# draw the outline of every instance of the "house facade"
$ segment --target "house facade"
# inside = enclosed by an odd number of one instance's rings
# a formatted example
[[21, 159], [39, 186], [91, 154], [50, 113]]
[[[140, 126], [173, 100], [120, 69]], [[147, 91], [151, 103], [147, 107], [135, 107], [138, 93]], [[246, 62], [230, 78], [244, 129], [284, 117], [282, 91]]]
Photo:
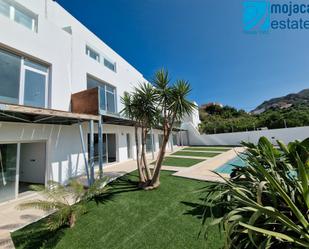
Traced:
[[[26, 190], [29, 183], [45, 184], [50, 180], [64, 183], [70, 178], [84, 174], [90, 152], [94, 154], [94, 164], [101, 160], [104, 166], [135, 159], [134, 126], [118, 114], [123, 107], [120, 98], [125, 91], [130, 91], [140, 82], [145, 82], [144, 76], [103, 42], [58, 4], [51, 0], [0, 0], [0, 153], [0, 202], [15, 199]], [[161, 138], [161, 130], [154, 130], [149, 136], [147, 142], [147, 150], [150, 154], [158, 151]], [[180, 139], [175, 134], [167, 149], [172, 151], [173, 143], [179, 143]], [[102, 139], [103, 153], [99, 159], [98, 151]], [[97, 135], [101, 128], [103, 136]], [[99, 110], [93, 112], [93, 107]]]

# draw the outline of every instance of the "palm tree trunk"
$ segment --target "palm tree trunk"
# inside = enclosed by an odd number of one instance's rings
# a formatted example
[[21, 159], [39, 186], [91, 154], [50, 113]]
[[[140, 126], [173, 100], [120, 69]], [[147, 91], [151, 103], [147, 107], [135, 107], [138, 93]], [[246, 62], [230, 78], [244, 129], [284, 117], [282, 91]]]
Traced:
[[139, 179], [140, 183], [144, 183], [145, 181], [145, 177], [141, 166], [140, 159], [140, 150], [138, 138], [138, 128], [136, 124], [135, 127], [135, 135], [136, 151], [136, 158], [137, 166], [139, 174]]
[[147, 128], [142, 127], [142, 147], [141, 160], [143, 163], [143, 164], [145, 171], [147, 179], [147, 181], [151, 181], [151, 173], [149, 168], [147, 164], [146, 155], [146, 140]]
[[154, 188], [155, 188], [159, 187], [160, 183], [160, 173], [162, 165], [162, 163], [164, 159], [166, 151], [166, 146], [168, 142], [170, 133], [169, 129], [165, 125], [164, 131], [164, 135], [161, 148], [160, 149], [157, 159], [153, 175], [152, 180], [150, 185]]

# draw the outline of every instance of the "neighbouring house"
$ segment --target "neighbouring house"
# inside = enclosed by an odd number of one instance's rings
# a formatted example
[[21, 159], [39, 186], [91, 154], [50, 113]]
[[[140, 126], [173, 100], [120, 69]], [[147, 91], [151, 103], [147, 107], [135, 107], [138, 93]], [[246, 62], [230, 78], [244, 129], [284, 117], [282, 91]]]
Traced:
[[[58, 4], [51, 0], [0, 0], [0, 165], [0, 202], [14, 199], [27, 190], [30, 183], [45, 184], [50, 180], [66, 183], [68, 179], [86, 173], [85, 168], [89, 163], [104, 166], [136, 158], [135, 150], [133, 122], [118, 115], [122, 107], [120, 97], [126, 91], [130, 91], [140, 82], [146, 81], [141, 73], [139, 72], [78, 21]], [[160, 129], [155, 129], [147, 138], [147, 152], [152, 153], [158, 151], [162, 137]], [[173, 144], [185, 143], [186, 137], [184, 130], [181, 139], [178, 130], [171, 137], [168, 150], [172, 150]]]

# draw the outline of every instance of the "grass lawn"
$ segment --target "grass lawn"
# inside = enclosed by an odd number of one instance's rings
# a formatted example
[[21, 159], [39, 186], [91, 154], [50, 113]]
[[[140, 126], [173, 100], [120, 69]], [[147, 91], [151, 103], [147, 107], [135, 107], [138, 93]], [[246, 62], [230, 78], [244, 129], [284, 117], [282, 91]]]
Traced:
[[88, 204], [89, 212], [80, 218], [73, 229], [64, 228], [55, 232], [50, 232], [44, 228], [44, 220], [37, 222], [11, 234], [16, 248], [50, 248], [67, 249], [71, 248], [112, 249], [116, 248], [121, 249], [178, 249], [182, 248], [189, 249], [206, 248], [210, 249], [221, 248], [223, 244], [223, 237], [216, 226], [209, 231], [207, 240], [202, 236], [198, 236], [201, 226], [201, 216], [204, 209], [201, 194], [195, 191], [203, 187], [208, 183], [171, 176], [171, 172], [163, 171], [161, 175], [161, 185], [159, 189], [152, 191], [137, 190], [137, 177], [133, 173], [128, 177], [122, 177], [111, 184], [112, 188], [109, 195], [107, 195], [98, 203], [92, 202]]
[[213, 151], [224, 152], [229, 150], [232, 148], [226, 148], [210, 147], [190, 147], [182, 149], [184, 150], [199, 151]]
[[[189, 167], [201, 162], [205, 160], [201, 159], [197, 159], [187, 158], [169, 157], [165, 157], [165, 158], [162, 165], [167, 166], [187, 167]], [[151, 163], [154, 164], [155, 162]]]
[[202, 157], [213, 157], [220, 154], [220, 152], [205, 152], [189, 151], [178, 151], [174, 153], [171, 155], [185, 156]]

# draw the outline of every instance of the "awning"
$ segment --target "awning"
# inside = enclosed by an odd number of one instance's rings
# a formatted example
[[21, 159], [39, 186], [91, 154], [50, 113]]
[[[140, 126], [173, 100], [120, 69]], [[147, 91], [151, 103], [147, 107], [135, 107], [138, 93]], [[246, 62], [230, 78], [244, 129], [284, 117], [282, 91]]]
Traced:
[[80, 122], [93, 120], [95, 121], [99, 121], [100, 117], [99, 115], [95, 115], [81, 114], [63, 111], [51, 109], [38, 108], [12, 104], [0, 103], [0, 122], [20, 122], [24, 123], [47, 124], [69, 125]]

